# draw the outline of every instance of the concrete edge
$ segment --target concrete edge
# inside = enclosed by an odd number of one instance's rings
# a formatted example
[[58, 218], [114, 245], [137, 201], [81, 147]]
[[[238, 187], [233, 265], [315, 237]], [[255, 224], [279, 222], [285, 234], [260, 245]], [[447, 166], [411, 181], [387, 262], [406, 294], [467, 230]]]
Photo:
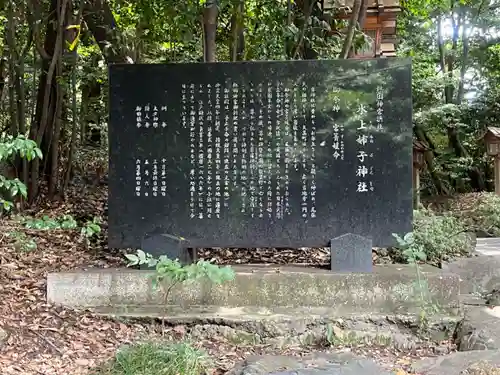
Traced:
[[[418, 323], [421, 314], [406, 313], [402, 314], [390, 314], [392, 315], [354, 312], [350, 308], [340, 311], [335, 309], [316, 307], [290, 308], [231, 307], [209, 306], [191, 306], [187, 308], [183, 306], [167, 306], [147, 305], [143, 306], [125, 305], [95, 307], [88, 309], [94, 314], [116, 318], [135, 319], [160, 319], [169, 324], [185, 324], [192, 325], [213, 322], [226, 325], [239, 324], [258, 321], [263, 322], [294, 322], [304, 320], [318, 321], [322, 320], [326, 321], [337, 320], [343, 321], [351, 319], [359, 321], [385, 321], [394, 324], [398, 321], [402, 321]], [[450, 322], [458, 322], [464, 318], [455, 314], [437, 314], [428, 316], [428, 324], [435, 325]]]
[[[347, 311], [382, 313], [403, 313], [415, 311], [421, 308], [420, 294], [415, 291], [416, 275], [415, 270], [410, 266], [393, 265], [375, 267], [375, 272], [368, 274], [342, 274], [320, 269], [279, 267], [234, 267], [236, 274], [235, 280], [219, 285], [214, 285], [205, 279], [174, 288], [166, 300], [163, 295], [153, 288], [151, 280], [153, 272], [127, 269], [119, 270], [92, 270], [81, 272], [50, 273], [47, 277], [47, 303], [57, 304], [79, 308], [88, 308], [110, 306], [185, 306], [215, 306], [227, 308], [254, 307], [271, 309], [290, 308], [329, 308], [330, 313]], [[455, 311], [460, 305], [460, 294], [459, 279], [458, 275], [427, 267], [423, 267], [423, 275], [428, 284], [428, 300], [444, 311]]]

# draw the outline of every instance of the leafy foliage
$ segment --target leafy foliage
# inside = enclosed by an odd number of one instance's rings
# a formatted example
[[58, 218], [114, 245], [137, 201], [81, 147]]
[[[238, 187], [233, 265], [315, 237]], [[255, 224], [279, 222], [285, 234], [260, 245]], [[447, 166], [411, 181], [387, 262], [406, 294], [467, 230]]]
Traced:
[[21, 231], [13, 231], [6, 233], [6, 237], [11, 237], [14, 241], [14, 246], [18, 251], [25, 252], [32, 252], [38, 248], [36, 241], [25, 233]]
[[145, 265], [151, 267], [155, 267], [156, 271], [153, 280], [153, 288], [160, 289], [163, 293], [164, 301], [167, 302], [171, 290], [177, 285], [195, 281], [203, 278], [215, 284], [220, 284], [233, 279], [235, 275], [233, 270], [228, 266], [220, 267], [207, 261], [201, 260], [194, 264], [182, 265], [177, 259], [173, 260], [164, 255], [157, 258], [141, 250], [137, 250], [136, 254], [125, 254], [129, 262], [128, 266]]
[[398, 246], [401, 251], [402, 256], [406, 259], [408, 263], [416, 263], [419, 261], [427, 261], [427, 256], [424, 245], [415, 241], [414, 233], [410, 232], [401, 237], [397, 234], [393, 234], [398, 244]]
[[70, 229], [74, 229], [77, 227], [77, 223], [73, 217], [69, 215], [65, 215], [60, 218], [51, 218], [48, 216], [44, 216], [41, 218], [28, 218], [24, 219], [24, 223], [25, 227], [29, 229], [46, 230], [50, 230], [61, 229], [65, 230]]
[[492, 193], [487, 194], [482, 194], [475, 202], [473, 206], [468, 209], [458, 209], [452, 213], [461, 221], [468, 231], [475, 232], [481, 236], [493, 236], [497, 237], [500, 236], [500, 197]]
[[91, 221], [87, 221], [84, 225], [81, 230], [81, 236], [87, 240], [88, 240], [96, 236], [100, 233], [101, 233], [101, 219], [98, 217], [94, 217]]
[[393, 235], [398, 243], [397, 248], [399, 254], [398, 258], [407, 262], [412, 263], [422, 261], [426, 261], [430, 263], [438, 263], [456, 256], [465, 255], [470, 254], [471, 244], [471, 240], [467, 232], [466, 226], [457, 218], [450, 213], [445, 213], [437, 214], [430, 210], [426, 209], [423, 209], [414, 211], [414, 230], [403, 237], [393, 233]]
[[29, 231], [25, 233], [21, 230], [12, 230], [6, 233], [6, 236], [10, 237], [14, 240], [16, 248], [21, 251], [26, 252], [32, 251], [37, 249], [37, 245], [36, 241], [32, 236], [40, 231], [80, 231], [80, 241], [84, 243], [88, 248], [90, 241], [101, 233], [101, 226], [100, 228], [101, 219], [96, 217], [80, 226], [76, 220], [70, 215], [66, 214], [59, 217], [51, 217], [47, 215], [41, 217], [13, 216], [14, 221]]
[[[29, 168], [37, 181], [43, 174], [49, 185], [49, 196], [65, 189], [74, 170], [84, 173], [90, 169], [105, 167], [107, 163], [107, 64], [119, 62], [151, 63], [203, 61], [204, 44], [203, 14], [207, 1], [191, 0], [176, 2], [153, 0], [107, 0], [90, 4], [79, 16], [66, 20], [48, 18], [61, 12], [50, 8], [45, 0], [38, 5], [23, 1], [10, 3], [0, 16], [5, 21], [0, 30], [6, 34], [9, 23], [15, 26], [14, 40], [4, 39], [5, 51], [15, 54], [9, 62], [9, 82], [15, 82], [18, 77], [25, 91], [14, 87], [9, 89], [9, 112], [0, 117], [0, 129], [9, 129], [9, 136], [16, 140], [19, 134], [28, 134], [41, 153], [52, 157], [49, 140], [57, 141], [59, 152], [43, 164], [39, 171]], [[422, 179], [422, 192], [427, 195], [459, 193], [492, 189], [492, 167], [479, 138], [486, 127], [496, 124], [500, 118], [500, 76], [497, 68], [500, 61], [498, 0], [479, 1], [403, 0], [403, 12], [398, 22], [398, 55], [413, 58], [413, 102], [415, 118], [415, 136], [429, 145], [432, 150]], [[234, 60], [233, 47], [241, 40], [237, 60], [329, 59], [338, 57], [348, 34], [347, 9], [331, 1], [331, 7], [321, 7], [318, 2], [259, 0], [219, 0], [218, 4], [217, 27], [215, 37], [217, 61]], [[67, 35], [54, 62], [59, 72], [51, 77], [57, 92], [45, 91], [47, 68], [39, 69], [39, 62], [47, 59], [36, 45], [50, 45], [56, 42], [52, 33], [45, 32], [60, 21]], [[369, 38], [362, 30], [356, 30], [353, 41], [355, 50], [364, 46]], [[17, 53], [31, 36], [31, 28], [39, 39], [22, 57]], [[17, 179], [6, 188], [22, 195], [27, 192], [17, 183], [21, 178], [22, 168], [17, 168]], [[59, 128], [54, 128], [53, 107], [63, 114]], [[76, 13], [79, 2], [69, 0], [67, 5]], [[64, 97], [63, 101], [53, 103], [55, 97]], [[18, 116], [23, 106], [27, 116]], [[61, 170], [69, 173], [58, 173], [53, 179], [49, 176]], [[36, 195], [39, 189], [30, 189], [30, 193]], [[44, 93], [43, 97], [37, 98], [37, 92]]]
[[19, 135], [16, 137], [4, 133], [0, 137], [0, 161], [5, 161], [10, 160], [17, 155], [29, 161], [30, 161], [36, 158], [42, 159], [42, 155], [41, 151], [37, 146], [36, 142], [32, 140], [28, 139], [23, 135]]
[[[10, 162], [17, 156], [23, 159], [30, 161], [36, 158], [42, 159], [41, 149], [39, 149], [34, 141], [27, 139], [23, 135], [19, 135], [16, 137], [2, 133], [0, 136], [0, 167]], [[0, 209], [10, 211], [13, 206], [13, 202], [10, 200], [20, 196], [23, 198], [27, 198], [27, 189], [25, 184], [18, 179], [20, 178], [9, 179], [1, 174], [1, 167], [0, 170]]]

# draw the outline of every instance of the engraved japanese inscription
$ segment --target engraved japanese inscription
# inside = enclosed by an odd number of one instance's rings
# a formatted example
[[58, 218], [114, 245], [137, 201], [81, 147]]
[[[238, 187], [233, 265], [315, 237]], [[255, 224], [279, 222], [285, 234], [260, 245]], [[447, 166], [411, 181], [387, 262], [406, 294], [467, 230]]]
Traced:
[[160, 227], [167, 233], [184, 237], [194, 246], [273, 246], [325, 246], [331, 238], [349, 232], [372, 238], [376, 246], [391, 244], [391, 233], [411, 231], [412, 200], [411, 176], [411, 64], [403, 58], [358, 61], [308, 61], [143, 65], [115, 65], [110, 68], [110, 161], [109, 234], [111, 246], [139, 246], [142, 235]]

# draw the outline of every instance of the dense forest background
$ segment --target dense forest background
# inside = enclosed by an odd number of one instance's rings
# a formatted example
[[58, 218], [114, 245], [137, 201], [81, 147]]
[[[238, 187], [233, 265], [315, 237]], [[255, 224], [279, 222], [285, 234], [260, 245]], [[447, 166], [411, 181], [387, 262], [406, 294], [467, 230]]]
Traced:
[[[25, 195], [29, 204], [42, 196], [55, 199], [64, 197], [68, 187], [78, 179], [95, 184], [102, 182], [107, 173], [107, 65], [115, 63], [131, 63], [351, 58], [354, 50], [362, 48], [370, 38], [361, 31], [366, 20], [367, 0], [357, 0], [349, 7], [308, 0], [186, 0], [182, 1], [150, 0], [3, 0], [0, 5], [1, 32], [0, 90], [0, 184], [14, 195]], [[500, 117], [500, 3], [490, 0], [403, 0], [403, 10], [398, 20], [398, 55], [413, 57], [414, 136], [431, 148], [426, 158], [427, 169], [422, 178], [422, 193], [435, 196], [492, 189], [492, 163], [480, 138], [487, 126], [496, 126]]]

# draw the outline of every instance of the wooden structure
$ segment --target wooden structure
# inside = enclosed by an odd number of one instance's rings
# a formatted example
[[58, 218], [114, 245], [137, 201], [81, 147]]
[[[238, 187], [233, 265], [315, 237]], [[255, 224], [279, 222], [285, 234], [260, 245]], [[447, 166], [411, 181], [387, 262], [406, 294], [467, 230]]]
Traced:
[[[364, 33], [372, 40], [367, 47], [355, 52], [355, 58], [363, 58], [396, 57], [395, 49], [396, 45], [396, 20], [401, 11], [399, 0], [367, 0], [371, 2], [368, 7], [366, 19], [363, 29]], [[354, 0], [324, 0], [323, 5], [324, 9], [337, 9], [341, 7], [348, 10], [352, 9]], [[341, 18], [349, 19], [350, 15], [347, 11]]]
[[487, 154], [494, 158], [494, 178], [495, 194], [500, 195], [500, 127], [488, 127], [486, 132], [483, 137], [486, 146]]
[[413, 182], [414, 200], [414, 204], [415, 208], [418, 208], [420, 204], [420, 172], [425, 166], [425, 153], [430, 150], [423, 142], [413, 139]]

